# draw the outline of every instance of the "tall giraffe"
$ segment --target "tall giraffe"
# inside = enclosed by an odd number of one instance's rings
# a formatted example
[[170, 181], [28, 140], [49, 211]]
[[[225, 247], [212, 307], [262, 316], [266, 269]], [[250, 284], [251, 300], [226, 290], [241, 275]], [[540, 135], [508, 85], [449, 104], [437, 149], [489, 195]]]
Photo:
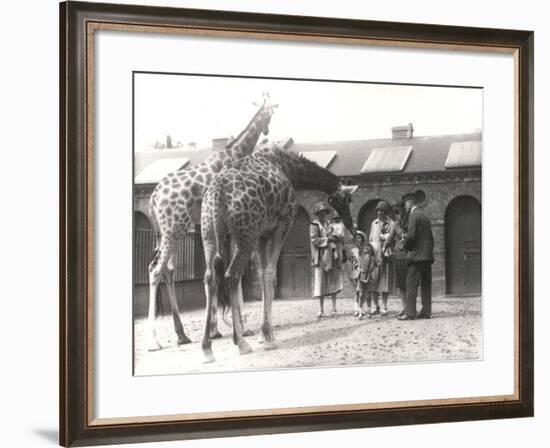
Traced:
[[153, 351], [162, 348], [156, 336], [156, 299], [158, 287], [161, 279], [165, 282], [170, 302], [175, 331], [178, 337], [178, 345], [191, 342], [185, 333], [179, 312], [174, 281], [175, 273], [174, 255], [178, 242], [193, 225], [200, 223], [201, 206], [203, 194], [214, 177], [225, 166], [252, 153], [262, 132], [266, 136], [269, 132], [269, 125], [274, 109], [277, 105], [272, 104], [268, 94], [264, 92], [261, 106], [241, 133], [229, 143], [224, 150], [215, 152], [203, 162], [191, 168], [170, 173], [160, 181], [152, 193], [149, 204], [149, 215], [156, 231], [160, 236], [153, 259], [149, 266], [149, 280], [150, 286], [148, 320], [149, 332], [148, 350]]
[[[341, 216], [346, 227], [354, 234], [353, 224], [349, 208], [352, 194], [357, 186], [342, 186], [337, 176], [302, 156], [285, 151], [273, 145], [266, 145], [249, 156], [236, 162], [222, 170], [207, 189], [203, 199], [201, 222], [202, 236], [206, 262], [206, 270], [204, 278], [207, 302], [202, 347], [206, 362], [214, 362], [211, 346], [211, 317], [214, 310], [213, 304], [219, 300], [225, 308], [230, 304], [233, 318], [233, 340], [242, 355], [252, 350], [243, 337], [242, 320], [237, 286], [252, 252], [257, 252], [263, 304], [263, 316], [262, 333], [266, 349], [273, 349], [275, 345], [271, 321], [271, 312], [276, 280], [276, 269], [280, 251], [293, 221], [298, 207], [294, 189], [314, 189], [326, 193], [330, 204]], [[236, 248], [226, 271], [223, 260], [224, 241], [228, 237], [235, 241]]]

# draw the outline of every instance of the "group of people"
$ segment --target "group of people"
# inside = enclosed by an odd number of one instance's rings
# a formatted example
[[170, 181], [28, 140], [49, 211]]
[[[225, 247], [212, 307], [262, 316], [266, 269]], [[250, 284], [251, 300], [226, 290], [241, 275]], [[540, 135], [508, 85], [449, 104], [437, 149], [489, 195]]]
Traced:
[[[392, 207], [387, 201], [380, 201], [376, 206], [377, 217], [371, 224], [369, 238], [362, 230], [356, 230], [354, 237], [354, 246], [348, 255], [344, 248], [344, 226], [339, 218], [327, 203], [321, 202], [314, 207], [313, 213], [315, 217], [310, 226], [310, 234], [313, 272], [313, 296], [319, 300], [319, 309], [318, 318], [325, 317], [324, 299], [327, 295], [331, 298], [333, 315], [337, 314], [336, 302], [337, 296], [343, 289], [343, 270], [346, 262], [351, 263], [351, 276], [355, 290], [355, 310], [354, 315], [360, 319], [378, 314], [388, 315], [388, 296], [395, 278], [395, 285], [401, 297], [401, 309], [396, 316], [398, 320], [428, 319], [432, 317], [431, 302], [431, 266], [434, 262], [433, 247], [433, 236], [430, 220], [419, 206], [425, 199], [424, 191], [418, 190], [403, 196], [401, 201]], [[421, 311], [417, 314], [416, 305], [418, 286], [421, 290]]]

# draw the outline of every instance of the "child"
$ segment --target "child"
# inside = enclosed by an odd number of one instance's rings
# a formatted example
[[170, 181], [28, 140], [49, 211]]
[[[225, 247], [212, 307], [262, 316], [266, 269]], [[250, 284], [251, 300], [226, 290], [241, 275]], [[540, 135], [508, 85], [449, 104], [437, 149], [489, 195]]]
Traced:
[[[355, 247], [352, 248], [350, 256], [352, 268], [352, 279], [355, 287], [356, 301], [356, 309], [353, 315], [362, 319], [367, 315], [370, 315], [370, 307], [371, 299], [370, 294], [374, 286], [374, 277], [376, 266], [376, 259], [374, 250], [371, 244], [367, 242], [367, 238], [364, 232], [358, 230], [354, 238]], [[368, 309], [366, 313], [364, 310], [364, 304], [366, 298]]]

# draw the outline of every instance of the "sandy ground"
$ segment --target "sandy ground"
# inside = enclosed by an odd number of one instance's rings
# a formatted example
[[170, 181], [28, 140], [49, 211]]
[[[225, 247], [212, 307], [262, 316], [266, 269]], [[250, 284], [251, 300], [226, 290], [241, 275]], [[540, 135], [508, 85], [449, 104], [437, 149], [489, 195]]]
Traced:
[[[362, 320], [353, 317], [354, 304], [352, 299], [338, 299], [338, 316], [317, 319], [318, 304], [311, 299], [274, 301], [273, 320], [277, 349], [270, 351], [265, 351], [258, 337], [261, 320], [261, 302], [246, 303], [245, 310], [250, 328], [257, 334], [247, 339], [253, 350], [251, 354], [240, 356], [237, 348], [232, 342], [232, 330], [223, 322], [219, 322], [219, 328], [224, 337], [213, 341], [212, 349], [217, 361], [211, 364], [204, 364], [200, 343], [202, 335], [204, 311], [200, 310], [181, 313], [186, 333], [194, 343], [177, 346], [171, 317], [159, 317], [158, 322], [158, 337], [164, 349], [154, 352], [147, 351], [147, 319], [135, 320], [135, 375], [148, 375], [303, 367], [414, 362], [433, 362], [449, 360], [471, 360], [480, 359], [482, 354], [481, 311], [481, 301], [479, 297], [470, 298], [440, 298], [433, 301], [433, 318], [429, 320], [397, 321], [395, 316], [400, 307], [397, 299], [390, 298], [388, 305], [389, 315]], [[325, 311], [330, 311], [331, 306], [329, 301], [325, 305]]]

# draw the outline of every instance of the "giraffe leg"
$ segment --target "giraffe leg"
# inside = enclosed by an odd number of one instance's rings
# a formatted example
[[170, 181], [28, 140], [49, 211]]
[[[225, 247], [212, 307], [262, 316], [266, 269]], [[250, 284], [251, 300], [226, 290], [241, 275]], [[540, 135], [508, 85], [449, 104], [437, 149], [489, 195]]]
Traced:
[[[218, 328], [218, 298], [216, 292], [216, 288], [215, 279], [212, 279], [213, 275], [213, 267], [212, 263], [213, 257], [216, 251], [210, 244], [207, 237], [203, 237], [203, 245], [205, 257], [205, 264], [206, 268], [204, 280], [207, 303], [208, 307], [208, 287], [212, 281], [212, 288], [210, 295], [210, 304], [211, 310], [210, 315], [209, 334], [210, 339], [218, 339], [223, 337]], [[208, 274], [210, 278], [206, 278]]]
[[[253, 336], [254, 332], [247, 327], [247, 315], [241, 316], [241, 324], [243, 328], [243, 336], [246, 337]], [[239, 305], [242, 311], [244, 309], [244, 302], [242, 286], [242, 276], [239, 280], [237, 287], [238, 293]], [[233, 238], [230, 238], [229, 244], [230, 256], [234, 254], [237, 248]]]
[[[178, 339], [185, 340], [181, 336], [185, 336], [179, 315], [176, 298], [173, 272], [171, 274], [167, 272], [167, 265], [175, 249], [176, 242], [172, 234], [162, 234], [159, 249], [157, 254], [149, 266], [149, 281], [150, 285], [149, 306], [148, 322], [149, 330], [149, 338], [148, 347], [149, 351], [153, 351], [163, 349], [158, 340], [156, 333], [156, 300], [159, 284], [162, 278], [166, 283], [174, 318], [174, 323]], [[173, 270], [173, 263], [169, 267]], [[178, 323], [179, 323], [181, 332], [179, 332]]]
[[[267, 263], [267, 240], [263, 239], [260, 239], [257, 252], [258, 272], [258, 277], [260, 285], [261, 294], [262, 300], [262, 308], [265, 322], [265, 304], [267, 292], [266, 290], [265, 271]], [[263, 325], [259, 336], [258, 341], [261, 345], [266, 341], [263, 329]]]
[[243, 337], [243, 330], [241, 310], [239, 300], [238, 282], [242, 276], [246, 264], [250, 257], [250, 251], [241, 250], [240, 248], [237, 248], [233, 255], [231, 262], [225, 274], [225, 278], [228, 283], [230, 291], [230, 301], [232, 313], [233, 329], [233, 343], [238, 346], [240, 355], [247, 354], [253, 352], [250, 346]]
[[273, 268], [271, 261], [271, 251], [272, 241], [268, 241], [260, 246], [260, 267], [259, 274], [262, 293], [262, 308], [263, 322], [261, 328], [262, 337], [264, 342], [264, 350], [271, 350], [276, 348], [275, 340], [273, 332], [271, 319], [272, 311], [272, 302], [274, 295], [274, 278], [276, 278], [276, 273]]
[[[243, 334], [244, 337], [249, 337], [254, 335], [254, 331], [249, 328], [248, 326], [247, 317], [249, 317], [245, 314], [242, 318]], [[244, 311], [244, 301], [242, 285], [242, 276], [239, 280], [237, 287], [238, 293], [239, 305], [242, 311], [243, 309]]]
[[283, 222], [274, 231], [270, 239], [258, 247], [264, 252], [262, 256], [264, 268], [263, 280], [264, 284], [263, 291], [263, 315], [262, 332], [265, 342], [264, 349], [269, 350], [276, 348], [276, 346], [272, 323], [272, 304], [275, 294], [275, 290], [277, 279], [277, 265], [280, 253], [288, 232], [293, 222], [295, 212], [291, 209]]
[[186, 335], [181, 321], [175, 286], [175, 267], [173, 261], [173, 256], [168, 260], [167, 268], [163, 274], [163, 278], [167, 289], [170, 302], [172, 315], [174, 324], [174, 328], [178, 338], [177, 344], [180, 345], [187, 344], [192, 342]]
[[[218, 339], [223, 337], [218, 328], [218, 315], [217, 311], [218, 303], [218, 299], [216, 294], [213, 294], [211, 301], [211, 306], [212, 310], [211, 312], [210, 339]], [[205, 280], [206, 282], [206, 277]]]
[[211, 346], [211, 339], [213, 339], [212, 332], [212, 327], [214, 324], [213, 314], [215, 314], [214, 301], [217, 301], [215, 279], [212, 273], [212, 248], [208, 247], [205, 247], [206, 270], [204, 276], [204, 282], [206, 298], [206, 309], [205, 324], [203, 334], [202, 343], [201, 345], [204, 357], [204, 363], [211, 363], [215, 361]]
[[148, 317], [148, 331], [149, 335], [148, 340], [148, 351], [154, 351], [162, 349], [161, 345], [158, 341], [156, 333], [156, 316], [157, 312], [156, 308], [157, 302], [156, 300], [161, 276], [159, 266], [155, 263], [154, 259], [149, 268], [149, 283], [150, 287]]

